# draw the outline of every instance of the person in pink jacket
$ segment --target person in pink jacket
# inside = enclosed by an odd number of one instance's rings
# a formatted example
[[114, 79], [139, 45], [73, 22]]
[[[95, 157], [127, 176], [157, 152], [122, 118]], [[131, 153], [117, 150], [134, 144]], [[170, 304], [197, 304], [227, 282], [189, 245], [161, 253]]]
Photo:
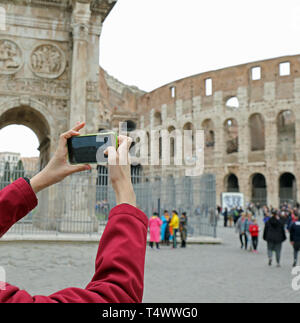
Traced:
[[160, 230], [162, 223], [161, 219], [159, 218], [158, 213], [153, 213], [153, 215], [149, 221], [150, 237], [150, 247], [153, 248], [153, 244], [155, 241], [157, 249], [159, 249], [160, 235]]
[[[0, 303], [137, 303], [142, 302], [144, 283], [144, 269], [147, 237], [148, 219], [145, 214], [136, 207], [136, 198], [131, 181], [130, 170], [130, 163], [121, 163], [117, 161], [127, 159], [132, 139], [125, 136], [119, 136], [119, 146], [117, 150], [113, 147], [108, 148], [108, 154], [109, 174], [112, 186], [115, 192], [117, 206], [110, 211], [108, 222], [102, 235], [95, 261], [95, 272], [87, 286], [82, 288], [68, 287], [48, 296], [42, 295], [31, 295], [26, 291], [4, 282], [4, 288], [0, 288]], [[74, 128], [60, 136], [58, 148], [52, 159], [42, 171], [31, 179], [25, 178], [20, 178], [0, 191], [0, 237], [4, 235], [14, 223], [21, 219], [39, 203], [35, 194], [47, 187], [61, 181], [70, 174], [90, 169], [90, 165], [70, 165], [67, 160], [67, 138], [79, 135], [79, 130], [84, 127], [84, 123], [78, 123]], [[23, 279], [26, 280], [26, 272]], [[25, 268], [20, 268], [21, 272]]]

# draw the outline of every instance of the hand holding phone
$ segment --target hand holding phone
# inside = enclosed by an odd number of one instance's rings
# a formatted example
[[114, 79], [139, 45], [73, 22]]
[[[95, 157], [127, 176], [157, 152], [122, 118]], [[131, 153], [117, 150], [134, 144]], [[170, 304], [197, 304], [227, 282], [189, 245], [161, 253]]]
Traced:
[[107, 157], [104, 153], [107, 148], [111, 146], [117, 149], [118, 143], [118, 138], [116, 134], [111, 131], [96, 134], [84, 135], [76, 136], [69, 138], [67, 143], [68, 147], [69, 160], [71, 164], [107, 164]]

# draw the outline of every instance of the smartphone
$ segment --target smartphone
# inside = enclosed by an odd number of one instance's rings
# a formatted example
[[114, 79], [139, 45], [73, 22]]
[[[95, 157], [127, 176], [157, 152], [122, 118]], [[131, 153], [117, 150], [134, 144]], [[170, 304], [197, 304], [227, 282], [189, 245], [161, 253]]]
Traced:
[[83, 135], [71, 137], [67, 141], [69, 160], [71, 164], [107, 164], [107, 156], [104, 155], [104, 151], [110, 146], [114, 146], [117, 150], [118, 144], [118, 138], [116, 133], [112, 132], [100, 132], [102, 133], [95, 134]]

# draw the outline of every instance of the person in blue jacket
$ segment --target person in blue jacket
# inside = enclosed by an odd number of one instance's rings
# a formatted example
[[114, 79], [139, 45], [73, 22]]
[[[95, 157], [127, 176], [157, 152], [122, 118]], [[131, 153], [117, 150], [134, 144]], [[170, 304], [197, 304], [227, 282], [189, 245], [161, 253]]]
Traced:
[[168, 243], [169, 239], [169, 235], [167, 231], [170, 229], [168, 228], [170, 217], [168, 212], [166, 209], [164, 212], [164, 215], [161, 216], [162, 223], [161, 230], [161, 239], [162, 243]]

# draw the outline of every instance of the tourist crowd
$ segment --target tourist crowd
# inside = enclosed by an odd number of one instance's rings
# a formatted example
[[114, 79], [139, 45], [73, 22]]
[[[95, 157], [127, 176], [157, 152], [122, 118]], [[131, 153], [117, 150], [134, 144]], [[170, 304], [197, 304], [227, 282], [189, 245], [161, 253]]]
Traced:
[[[298, 204], [294, 206], [285, 202], [278, 208], [265, 206], [261, 207], [258, 203], [256, 204], [252, 203], [248, 204], [245, 210], [241, 207], [236, 207], [229, 210], [226, 207], [223, 211], [221, 207], [217, 207], [218, 214], [224, 216], [224, 227], [235, 227], [236, 232], [239, 234], [239, 239], [241, 244], [241, 248], [247, 250], [257, 253], [257, 250], [260, 231], [264, 232], [262, 236], [267, 243], [268, 257], [268, 263], [271, 267], [273, 259], [273, 251], [276, 255], [277, 266], [280, 267], [281, 252], [282, 248], [282, 243], [287, 240], [287, 233], [291, 244], [293, 246], [294, 252], [293, 266], [297, 266], [298, 257], [298, 253], [300, 249], [300, 205]], [[264, 226], [263, 231], [260, 228], [257, 220], [262, 216], [263, 226]]]
[[181, 243], [181, 247], [184, 248], [186, 247], [187, 233], [187, 216], [184, 211], [179, 218], [177, 211], [173, 210], [171, 216], [167, 210], [165, 210], [163, 215], [159, 216], [155, 211], [152, 216], [149, 220], [150, 242], [150, 247], [153, 248], [155, 242], [157, 250], [160, 248], [160, 242], [165, 245], [169, 246], [171, 241], [172, 248], [177, 248], [177, 233], [180, 232]]

